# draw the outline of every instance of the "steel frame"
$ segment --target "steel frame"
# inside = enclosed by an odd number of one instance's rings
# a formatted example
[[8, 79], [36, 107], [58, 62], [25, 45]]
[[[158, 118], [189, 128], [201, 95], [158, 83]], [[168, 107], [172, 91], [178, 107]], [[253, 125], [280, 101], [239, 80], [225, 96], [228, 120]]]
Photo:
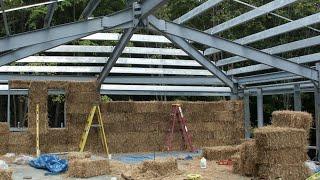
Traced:
[[[282, 53], [319, 45], [320, 36], [313, 37], [283, 44], [273, 47], [260, 50], [254, 49], [246, 45], [302, 28], [307, 27], [318, 32], [318, 30], [309, 26], [320, 22], [320, 12], [294, 21], [271, 12], [277, 9], [287, 6], [298, 0], [275, 0], [267, 4], [257, 7], [244, 3], [254, 9], [248, 12], [209, 29], [204, 32], [181, 25], [211, 8], [222, 2], [222, 0], [209, 0], [178, 18], [172, 22], [159, 19], [151, 14], [164, 4], [167, 0], [156, 0], [134, 1], [125, 9], [110, 15], [88, 19], [101, 0], [90, 0], [80, 17], [81, 21], [50, 27], [53, 14], [58, 1], [48, 3], [48, 11], [45, 18], [44, 29], [20, 34], [11, 35], [5, 14], [10, 10], [5, 10], [2, 0], [0, 0], [5, 29], [7, 37], [0, 38], [0, 52], [4, 52], [0, 57], [0, 71], [5, 72], [52, 72], [71, 73], [77, 71], [90, 74], [99, 74], [98, 81], [101, 86], [100, 92], [110, 94], [139, 95], [163, 95], [232, 96], [236, 95], [244, 97], [245, 111], [244, 121], [246, 133], [246, 138], [250, 138], [250, 117], [249, 100], [250, 96], [257, 96], [258, 127], [263, 126], [263, 96], [282, 93], [294, 93], [294, 110], [301, 110], [301, 92], [314, 92], [315, 101], [317, 145], [315, 150], [320, 151], [320, 74], [319, 53], [305, 55], [288, 59], [282, 58], [274, 55]], [[51, 52], [67, 51], [63, 48], [71, 48], [72, 46], [61, 46], [61, 45], [77, 39], [95, 38], [99, 40], [105, 40], [103, 36], [95, 37], [95, 33], [114, 30], [115, 29], [125, 30], [121, 37], [110, 37], [118, 41], [117, 46], [110, 50], [110, 58], [94, 58], [92, 63], [104, 64], [104, 68], [100, 66], [90, 67], [79, 67], [59, 66], [55, 67], [17, 66], [2, 66], [20, 60], [16, 63], [26, 63], [33, 59], [22, 59], [44, 51]], [[134, 63], [134, 58], [128, 59], [120, 57], [131, 37], [138, 38], [134, 41], [149, 42], [172, 43], [180, 48], [184, 53], [177, 56], [188, 56], [196, 61], [186, 60], [164, 60], [149, 58], [136, 58], [139, 62]], [[269, 13], [290, 22], [232, 41], [213, 35]], [[66, 80], [74, 79], [83, 80], [91, 80], [96, 78], [92, 75], [79, 77], [63, 75], [59, 76], [26, 76], [14, 74], [10, 75], [0, 74], [0, 83], [7, 84], [10, 79], [55, 80], [59, 79]], [[164, 36], [163, 38], [157, 37], [153, 40], [144, 40], [141, 35], [135, 36], [133, 32], [141, 28], [152, 29]], [[168, 68], [113, 67], [117, 64], [125, 64], [194, 67], [194, 69]], [[176, 75], [172, 77], [140, 77], [110, 76], [111, 73], [144, 74], [161, 74]], [[222, 59], [215, 63], [205, 56], [217, 53], [223, 51], [236, 55], [229, 58]], [[225, 71], [221, 70], [224, 66], [245, 61], [250, 60], [260, 63]], [[202, 53], [193, 46], [192, 41], [210, 47]], [[22, 91], [11, 90], [0, 85], [0, 93], [22, 93]], [[315, 67], [302, 65], [307, 63], [317, 63]], [[68, 57], [57, 63], [69, 63]], [[286, 80], [294, 80], [294, 82], [281, 83], [277, 82]], [[78, 57], [72, 62], [82, 62], [82, 58]], [[275, 71], [270, 73], [263, 73], [267, 70]], [[169, 56], [175, 56], [175, 54], [164, 53]], [[198, 68], [202, 65], [207, 71]], [[98, 51], [98, 47], [91, 47]], [[91, 63], [86, 61], [82, 63]]]

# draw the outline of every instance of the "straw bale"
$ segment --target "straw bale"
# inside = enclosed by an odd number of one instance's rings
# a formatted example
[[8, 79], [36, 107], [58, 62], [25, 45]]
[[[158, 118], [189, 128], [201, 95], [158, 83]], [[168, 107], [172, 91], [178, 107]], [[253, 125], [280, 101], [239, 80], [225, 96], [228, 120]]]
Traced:
[[275, 179], [281, 178], [283, 180], [304, 180], [311, 175], [307, 167], [306, 167], [302, 164], [274, 164], [270, 165], [266, 164], [264, 165], [259, 165], [257, 175], [258, 177], [272, 180]]
[[9, 152], [20, 153], [24, 153], [31, 154], [35, 152], [35, 143], [36, 139], [30, 133], [26, 132], [12, 132], [9, 134], [8, 143], [8, 150]]
[[69, 162], [68, 172], [67, 173], [69, 177], [83, 178], [87, 178], [97, 176], [104, 175], [110, 173], [110, 164], [108, 160], [106, 159], [92, 160], [94, 159], [75, 159]]
[[70, 82], [68, 85], [68, 91], [71, 92], [93, 92], [97, 91], [97, 89], [98, 85], [96, 81], [86, 81], [78, 82], [74, 81], [76, 82]]
[[272, 124], [275, 126], [283, 127], [300, 128], [306, 130], [306, 132], [309, 132], [312, 122], [312, 116], [311, 114], [306, 112], [291, 111], [285, 110], [287, 111], [274, 111], [272, 114]]
[[68, 152], [67, 157], [68, 161], [83, 159], [91, 158], [91, 153], [89, 152], [78, 152], [74, 151], [72, 152]]
[[8, 142], [9, 134], [0, 134], [0, 154], [4, 154], [8, 152]]
[[10, 169], [0, 169], [0, 180], [12, 180], [13, 178], [12, 179], [13, 170], [9, 168]]
[[133, 112], [134, 108], [134, 102], [132, 101], [113, 101], [106, 103], [102, 105], [102, 109], [105, 109], [106, 112]]
[[29, 88], [30, 85], [30, 81], [16, 80], [12, 80], [10, 81], [9, 82], [9, 87], [13, 89], [25, 89]]
[[47, 134], [40, 136], [40, 146], [42, 146], [42, 147], [41, 151], [47, 153], [60, 152], [64, 152], [68, 151], [67, 146], [66, 146], [68, 142], [68, 133], [66, 128], [50, 128]]
[[69, 101], [75, 104], [79, 103], [83, 103], [98, 102], [100, 101], [100, 94], [95, 91], [93, 92], [89, 92], [73, 93], [68, 93], [67, 97], [65, 98]]
[[185, 112], [184, 114], [186, 118], [187, 118], [189, 122], [222, 122], [226, 121], [231, 122], [235, 121], [233, 113], [227, 110], [223, 111], [215, 112], [206, 112], [204, 111], [190, 112], [182, 110]]
[[140, 169], [141, 171], [141, 173], [145, 173], [149, 171], [153, 172], [156, 176], [164, 176], [172, 173], [178, 170], [178, 165], [176, 160], [172, 158], [167, 158], [169, 159], [164, 159], [148, 160], [143, 162]]
[[254, 175], [256, 173], [257, 169], [256, 163], [257, 159], [257, 152], [256, 141], [254, 140], [249, 140], [242, 143], [242, 144], [238, 146], [239, 150], [240, 157], [239, 164], [239, 172], [241, 175], [250, 176]]
[[0, 135], [9, 133], [9, 129], [8, 122], [0, 122]]
[[72, 101], [68, 101], [68, 98], [67, 101], [66, 108], [68, 113], [79, 114], [89, 114], [93, 106], [97, 104], [93, 102], [83, 103], [75, 103], [75, 105]]
[[266, 149], [275, 149], [288, 148], [301, 147], [305, 147], [307, 144], [307, 135], [305, 130], [301, 129], [290, 128], [278, 127], [270, 126], [266, 126], [264, 127], [255, 129], [254, 132], [254, 138], [258, 141], [256, 141], [259, 148]]
[[277, 163], [286, 164], [290, 164], [299, 163], [303, 164], [308, 158], [307, 153], [307, 149], [305, 148], [283, 148], [285, 149], [269, 150], [262, 150], [258, 151], [258, 157], [257, 162], [260, 164], [279, 164]]
[[203, 157], [204, 157], [209, 160], [218, 160], [231, 159], [231, 156], [238, 152], [238, 148], [235, 146], [218, 146], [214, 147], [204, 147], [203, 150]]
[[68, 88], [69, 83], [73, 83], [69, 81], [46, 81], [47, 88], [50, 89], [64, 89], [64, 90]]
[[232, 170], [233, 173], [240, 174], [242, 170], [241, 167], [241, 162], [240, 155], [239, 153], [235, 153], [235, 154], [231, 156], [231, 159], [233, 163], [232, 164], [233, 167]]

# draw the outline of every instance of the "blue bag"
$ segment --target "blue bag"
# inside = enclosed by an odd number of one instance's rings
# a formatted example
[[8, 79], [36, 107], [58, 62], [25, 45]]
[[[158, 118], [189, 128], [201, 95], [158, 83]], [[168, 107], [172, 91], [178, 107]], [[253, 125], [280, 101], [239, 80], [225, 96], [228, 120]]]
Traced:
[[46, 173], [46, 175], [49, 174], [58, 174], [64, 172], [68, 169], [68, 161], [64, 159], [60, 159], [58, 156], [54, 155], [42, 154], [44, 155], [40, 155], [38, 158], [32, 159], [34, 160], [29, 161], [29, 165], [35, 168], [40, 169], [44, 169], [49, 171], [51, 173]]

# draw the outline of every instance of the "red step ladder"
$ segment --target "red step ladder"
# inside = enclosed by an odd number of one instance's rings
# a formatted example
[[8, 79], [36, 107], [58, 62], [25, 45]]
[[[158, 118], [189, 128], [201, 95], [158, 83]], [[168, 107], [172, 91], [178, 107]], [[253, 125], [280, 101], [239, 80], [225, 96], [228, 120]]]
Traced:
[[186, 149], [188, 145], [190, 147], [190, 151], [193, 152], [195, 151], [195, 148], [193, 147], [190, 133], [188, 131], [186, 124], [186, 120], [183, 115], [181, 105], [179, 104], [172, 104], [171, 117], [171, 126], [169, 129], [169, 131], [166, 137], [166, 143], [165, 141], [166, 149], [166, 150], [171, 151], [172, 149], [172, 142], [174, 137], [173, 136], [175, 128], [175, 125], [177, 121], [180, 125], [180, 129], [179, 129], [182, 135], [182, 139], [184, 146], [185, 150]]

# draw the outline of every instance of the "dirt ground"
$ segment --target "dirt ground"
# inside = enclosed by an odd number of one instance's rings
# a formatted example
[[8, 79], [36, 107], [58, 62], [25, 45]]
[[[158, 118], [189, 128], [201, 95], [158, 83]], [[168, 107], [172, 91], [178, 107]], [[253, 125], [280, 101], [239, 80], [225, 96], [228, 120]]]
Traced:
[[250, 177], [244, 177], [237, 174], [232, 174], [232, 166], [223, 165], [219, 165], [214, 161], [207, 161], [207, 169], [200, 169], [200, 160], [201, 159], [197, 158], [192, 160], [178, 160], [178, 171], [173, 173], [166, 176], [156, 177], [149, 174], [145, 174], [145, 178], [144, 175], [136, 172], [139, 168], [139, 164], [135, 165], [130, 165], [122, 163], [118, 161], [111, 161], [112, 174], [110, 175], [120, 178], [122, 173], [129, 177], [130, 175], [134, 179], [145, 180], [149, 179], [160, 180], [182, 180], [186, 179], [188, 174], [200, 174], [202, 180], [211, 180], [215, 179], [224, 180], [250, 180]]
[[[224, 165], [219, 165], [214, 161], [207, 161], [207, 169], [200, 169], [200, 161], [199, 157], [195, 157], [191, 160], [177, 160], [178, 166], [178, 170], [172, 172], [164, 176], [160, 176], [156, 174], [148, 172], [146, 173], [141, 173], [141, 163], [137, 164], [130, 164], [121, 162], [117, 160], [110, 160], [111, 170], [111, 174], [109, 175], [93, 177], [87, 179], [94, 180], [111, 179], [111, 177], [115, 177], [119, 180], [124, 178], [121, 177], [122, 174], [135, 180], [147, 180], [151, 179], [156, 180], [182, 180], [186, 179], [188, 174], [200, 174], [202, 180], [210, 180], [214, 179], [225, 180], [250, 180], [250, 177], [245, 177], [232, 173], [232, 166]], [[18, 180], [23, 179], [26, 177], [32, 177], [32, 179], [40, 180], [45, 179], [51, 180], [70, 179], [77, 179], [75, 178], [67, 178], [66, 174], [54, 175], [45, 176], [46, 171], [33, 168], [28, 165], [20, 165], [10, 164], [10, 167], [14, 170], [13, 177], [14, 180]]]

